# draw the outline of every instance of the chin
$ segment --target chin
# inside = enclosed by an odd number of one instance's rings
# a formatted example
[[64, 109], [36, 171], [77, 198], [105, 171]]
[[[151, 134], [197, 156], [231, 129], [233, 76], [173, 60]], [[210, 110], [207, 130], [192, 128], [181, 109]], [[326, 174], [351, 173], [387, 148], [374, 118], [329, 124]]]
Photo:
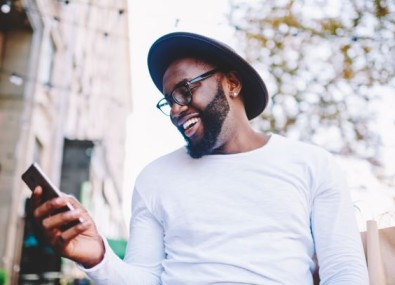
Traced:
[[204, 139], [201, 139], [197, 141], [192, 141], [188, 140], [187, 143], [186, 148], [189, 155], [193, 158], [201, 158], [202, 156], [212, 154], [214, 150], [215, 142], [215, 141], [208, 140]]

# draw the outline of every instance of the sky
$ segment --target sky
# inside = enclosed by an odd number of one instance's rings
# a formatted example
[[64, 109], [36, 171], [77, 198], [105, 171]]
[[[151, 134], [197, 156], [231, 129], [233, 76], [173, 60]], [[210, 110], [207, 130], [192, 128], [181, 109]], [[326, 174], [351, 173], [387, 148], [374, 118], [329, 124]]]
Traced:
[[168, 32], [183, 31], [200, 33], [228, 43], [232, 42], [232, 29], [227, 25], [226, 14], [228, 10], [228, 0], [183, 1], [179, 0], [154, 1], [150, 0], [141, 1], [130, 0], [129, 4], [130, 26], [130, 36], [133, 110], [128, 119], [128, 137], [126, 147], [127, 156], [125, 168], [124, 204], [124, 211], [129, 215], [132, 189], [136, 176], [147, 163], [164, 154], [183, 146], [184, 142], [182, 137], [171, 123], [169, 118], [165, 116], [155, 107], [157, 102], [162, 96], [151, 80], [146, 62], [149, 48], [156, 39]]
[[[184, 1], [178, 0], [156, 1], [148, 0], [142, 1], [130, 0], [129, 12], [130, 16], [130, 35], [133, 111], [128, 120], [128, 138], [126, 147], [127, 155], [125, 169], [124, 202], [124, 213], [127, 220], [130, 215], [130, 204], [134, 181], [138, 174], [146, 164], [160, 156], [184, 145], [182, 137], [171, 123], [168, 117], [164, 116], [155, 106], [157, 102], [162, 96], [151, 81], [146, 62], [149, 48], [156, 39], [167, 33], [177, 31], [185, 31], [201, 33], [225, 42], [237, 50], [237, 43], [234, 42], [233, 29], [227, 24], [226, 15], [229, 9], [228, 0], [218, 0]], [[340, 159], [340, 162], [347, 172], [348, 181], [352, 191], [352, 198], [356, 206], [362, 209], [361, 220], [373, 218], [394, 207], [393, 197], [390, 193], [390, 189], [380, 184], [372, 175], [369, 163], [347, 159]], [[391, 108], [395, 103], [395, 98], [392, 90], [387, 90], [384, 101], [373, 107], [378, 109], [381, 117], [378, 127], [389, 147], [387, 152], [383, 154], [385, 161], [392, 165], [395, 160], [395, 114]], [[363, 188], [369, 189], [366, 191], [354, 191]]]

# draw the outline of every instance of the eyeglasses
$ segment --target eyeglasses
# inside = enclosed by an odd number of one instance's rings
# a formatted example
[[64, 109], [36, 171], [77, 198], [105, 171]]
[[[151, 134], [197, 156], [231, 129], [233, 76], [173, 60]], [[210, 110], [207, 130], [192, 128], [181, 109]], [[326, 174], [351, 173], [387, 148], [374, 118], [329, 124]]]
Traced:
[[163, 98], [157, 103], [156, 107], [166, 115], [170, 116], [172, 104], [175, 103], [181, 106], [185, 106], [190, 104], [192, 100], [192, 90], [199, 85], [195, 84], [201, 81], [210, 77], [220, 70], [214, 69], [192, 79], [187, 81], [183, 81], [177, 84], [171, 93]]

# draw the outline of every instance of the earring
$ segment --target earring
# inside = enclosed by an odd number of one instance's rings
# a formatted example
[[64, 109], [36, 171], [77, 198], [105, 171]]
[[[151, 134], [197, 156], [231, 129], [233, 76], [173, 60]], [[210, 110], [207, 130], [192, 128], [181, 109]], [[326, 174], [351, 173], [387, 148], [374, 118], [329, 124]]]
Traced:
[[233, 97], [235, 97], [239, 94], [237, 92], [233, 92]]

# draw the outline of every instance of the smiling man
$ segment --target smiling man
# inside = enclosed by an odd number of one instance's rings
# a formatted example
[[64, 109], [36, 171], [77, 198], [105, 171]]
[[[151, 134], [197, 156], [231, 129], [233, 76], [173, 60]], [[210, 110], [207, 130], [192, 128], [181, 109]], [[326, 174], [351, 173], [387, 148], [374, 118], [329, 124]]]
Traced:
[[[223, 88], [218, 81], [216, 93], [211, 101], [201, 111], [197, 110], [187, 113], [182, 111], [178, 112], [174, 111], [171, 117], [173, 124], [175, 124], [187, 142], [187, 150], [191, 157], [195, 158], [199, 158], [214, 151], [218, 148], [217, 144], [217, 140], [230, 109]], [[161, 110], [167, 103], [171, 109], [174, 103], [176, 104], [173, 109], [177, 108], [178, 103], [172, 98], [189, 98], [188, 101], [180, 102], [189, 105], [189, 110], [193, 108], [191, 103], [192, 99], [192, 92], [196, 92], [200, 84], [199, 82], [215, 74], [217, 70], [213, 69], [189, 81], [182, 81], [181, 86], [177, 86], [167, 97], [162, 99], [162, 103], [158, 104]], [[172, 68], [168, 69], [167, 77], [170, 77], [169, 81], [174, 78], [171, 73]]]
[[[248, 122], [259, 115], [267, 105], [268, 96], [265, 84], [252, 66], [225, 44], [198, 34], [178, 32], [165, 35], [152, 44], [148, 57], [148, 66], [154, 83], [164, 96], [156, 105], [172, 122], [186, 140], [186, 150], [182, 148], [160, 158], [146, 166], [137, 179], [134, 190], [129, 239], [124, 261], [119, 259], [100, 236], [91, 217], [81, 205], [71, 198], [65, 197], [41, 203], [41, 188], [35, 189], [34, 198], [36, 207], [35, 216], [55, 249], [64, 256], [78, 262], [97, 284], [187, 285], [192, 284], [313, 284], [313, 273], [316, 268], [314, 256], [319, 260], [321, 284], [368, 285], [367, 271], [360, 237], [355, 223], [351, 201], [340, 172], [331, 155], [320, 148], [274, 134], [256, 132]], [[68, 201], [77, 209], [64, 214], [50, 215]], [[85, 222], [65, 231], [60, 230], [60, 226], [81, 217]]]

